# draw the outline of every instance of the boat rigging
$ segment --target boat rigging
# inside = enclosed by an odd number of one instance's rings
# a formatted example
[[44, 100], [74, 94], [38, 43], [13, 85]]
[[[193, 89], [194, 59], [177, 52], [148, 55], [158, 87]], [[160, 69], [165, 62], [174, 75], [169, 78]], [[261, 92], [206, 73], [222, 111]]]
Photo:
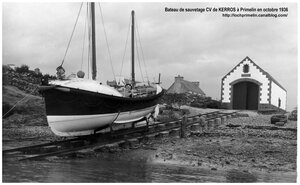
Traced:
[[[82, 74], [71, 78], [65, 78], [65, 71], [62, 66], [63, 62], [57, 69], [58, 73], [58, 80], [49, 81], [49, 83], [43, 83], [40, 87], [40, 91], [44, 97], [48, 124], [56, 135], [63, 136], [80, 136], [93, 134], [102, 129], [113, 125], [114, 124], [119, 124], [133, 122], [144, 119], [148, 120], [158, 114], [158, 108], [157, 103], [164, 93], [164, 90], [157, 84], [141, 89], [136, 87], [136, 83], [134, 69], [134, 11], [131, 12], [132, 18], [132, 39], [131, 43], [132, 53], [132, 71], [131, 88], [127, 89], [123, 87], [121, 89], [117, 87], [115, 88], [101, 83], [96, 80], [97, 69], [96, 65], [95, 22], [95, 3], [89, 3], [90, 20], [92, 25], [89, 27], [91, 35], [92, 71], [92, 80], [82, 78]], [[80, 11], [83, 6], [81, 3]]]

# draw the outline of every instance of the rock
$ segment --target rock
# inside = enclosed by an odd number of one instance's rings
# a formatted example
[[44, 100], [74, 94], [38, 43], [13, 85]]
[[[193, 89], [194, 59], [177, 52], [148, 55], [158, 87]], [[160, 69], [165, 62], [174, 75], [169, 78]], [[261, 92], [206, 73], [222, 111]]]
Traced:
[[278, 122], [282, 122], [286, 123], [287, 121], [287, 116], [283, 114], [279, 114], [277, 115], [273, 115], [270, 119], [270, 123], [272, 124], [276, 124]]
[[286, 124], [283, 122], [276, 122], [275, 125], [278, 126], [284, 126]]
[[235, 117], [249, 117], [249, 114], [245, 113], [237, 113], [236, 112]]
[[198, 153], [194, 153], [191, 155], [199, 157], [200, 155]]
[[281, 153], [281, 151], [273, 150], [267, 150], [263, 152], [266, 154], [272, 154], [277, 153]]
[[216, 171], [217, 169], [218, 168], [213, 168], [215, 167], [211, 168], [211, 170]]
[[225, 125], [230, 128], [241, 127], [241, 125], [235, 124], [230, 124], [232, 123]]
[[257, 177], [256, 176], [252, 174], [247, 171], [242, 171], [241, 173], [241, 170], [234, 169], [229, 171], [228, 171], [226, 175], [226, 177], [227, 181], [235, 183], [244, 183], [255, 182], [257, 181]]

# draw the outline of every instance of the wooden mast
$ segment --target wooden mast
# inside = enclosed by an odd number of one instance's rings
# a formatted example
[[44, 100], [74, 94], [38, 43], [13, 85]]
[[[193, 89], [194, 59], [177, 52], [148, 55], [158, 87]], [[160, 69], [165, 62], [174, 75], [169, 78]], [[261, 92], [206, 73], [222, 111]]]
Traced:
[[135, 85], [135, 78], [134, 63], [134, 11], [132, 10], [131, 14], [132, 18], [131, 33], [131, 49], [132, 65], [132, 87], [136, 86]]
[[96, 41], [95, 28], [95, 9], [94, 2], [91, 2], [90, 5], [91, 13], [91, 17], [92, 31], [91, 29], [92, 33], [92, 39], [91, 37], [92, 41], [92, 79], [95, 80], [96, 78], [97, 71], [96, 62], [96, 44], [95, 39]]

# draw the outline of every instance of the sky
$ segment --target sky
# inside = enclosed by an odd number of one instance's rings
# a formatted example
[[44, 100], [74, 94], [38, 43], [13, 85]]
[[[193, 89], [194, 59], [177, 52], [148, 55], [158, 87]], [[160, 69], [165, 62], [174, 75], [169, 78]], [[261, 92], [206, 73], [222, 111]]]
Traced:
[[[147, 2], [135, 3], [106, 3], [100, 3], [104, 22], [102, 21], [98, 2], [96, 6], [97, 62], [97, 80], [104, 82], [111, 80], [122, 72], [121, 76], [130, 77], [130, 45], [126, 41], [130, 20], [131, 10], [135, 10], [138, 32], [142, 49], [138, 53], [140, 60], [136, 62], [136, 78], [140, 81], [148, 75], [149, 81], [157, 81], [160, 72], [163, 88], [169, 88], [177, 75], [182, 75], [186, 81], [200, 81], [200, 87], [208, 96], [219, 100], [221, 96], [221, 79], [233, 68], [247, 56], [259, 66], [275, 78], [287, 91], [287, 109], [291, 110], [297, 106], [297, 74], [298, 30], [297, 17], [298, 11], [296, 3], [204, 3], [197, 2], [189, 3], [177, 2], [179, 3], [161, 2], [151, 3]], [[2, 7], [2, 63], [19, 65], [26, 64], [32, 69], [39, 68], [43, 74], [47, 73], [52, 75], [56, 74], [56, 67], [60, 65], [63, 59], [81, 3], [15, 3], [3, 2]], [[88, 69], [87, 48], [83, 49], [87, 45], [84, 39], [86, 7], [84, 2], [70, 46], [63, 65], [67, 74], [75, 73], [80, 70], [84, 71], [87, 77]], [[254, 12], [249, 11], [244, 13], [257, 13], [258, 8], [288, 8], [282, 10], [281, 14], [287, 14], [287, 17], [224, 17], [223, 13], [231, 14], [232, 9], [218, 9], [222, 7], [256, 9]], [[166, 11], [166, 8], [180, 9], [193, 8], [205, 9], [205, 12], [176, 12]], [[217, 8], [217, 12], [209, 12], [210, 8]], [[106, 44], [105, 32], [108, 42], [110, 55]], [[104, 33], [103, 24], [106, 28]], [[123, 56], [124, 63], [122, 68]]]

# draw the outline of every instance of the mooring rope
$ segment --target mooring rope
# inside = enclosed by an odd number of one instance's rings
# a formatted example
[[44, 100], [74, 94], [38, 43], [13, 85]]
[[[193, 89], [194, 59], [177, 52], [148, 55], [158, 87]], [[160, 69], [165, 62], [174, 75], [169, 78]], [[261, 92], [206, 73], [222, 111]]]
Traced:
[[[7, 111], [2, 117], [3, 118], [10, 112], [21, 102], [30, 95], [31, 95], [33, 94], [28, 94], [16, 103], [14, 104], [12, 108]], [[37, 87], [32, 91], [34, 92], [38, 87]]]

